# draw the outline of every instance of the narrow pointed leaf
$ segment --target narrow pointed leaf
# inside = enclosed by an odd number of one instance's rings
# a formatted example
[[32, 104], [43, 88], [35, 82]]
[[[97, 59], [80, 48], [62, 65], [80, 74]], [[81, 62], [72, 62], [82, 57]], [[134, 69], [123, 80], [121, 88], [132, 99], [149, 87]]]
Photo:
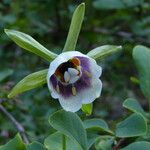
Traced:
[[94, 49], [87, 53], [88, 56], [96, 60], [99, 59], [101, 59], [112, 54], [120, 51], [121, 49], [122, 51], [122, 46], [108, 45], [103, 45], [105, 46], [101, 46]]
[[14, 137], [16, 138], [14, 138], [4, 145], [2, 146], [0, 146], [0, 150], [26, 150], [25, 144], [23, 142], [20, 135], [18, 134]]
[[24, 92], [38, 87], [41, 86], [46, 83], [46, 78], [48, 70], [46, 68], [45, 70], [39, 71], [31, 74], [27, 76], [18, 83], [12, 90], [8, 96], [8, 98], [12, 98], [12, 97], [16, 96], [16, 95]]
[[18, 45], [22, 48], [39, 56], [43, 58], [48, 61], [52, 61], [53, 59], [57, 57], [57, 54], [54, 53], [50, 51], [43, 46], [30, 36], [24, 33], [14, 30], [5, 29], [5, 32], [8, 36], [9, 37]]
[[135, 114], [133, 114], [121, 122], [117, 124], [116, 131], [116, 136], [119, 137], [123, 138], [127, 137], [131, 137], [142, 136], [146, 134], [147, 130], [147, 123], [143, 116], [139, 114], [133, 113]]
[[75, 50], [76, 46], [76, 45], [78, 38], [81, 28], [82, 23], [84, 18], [85, 8], [85, 4], [83, 3], [81, 3], [76, 9], [74, 13], [72, 18], [71, 23], [68, 34], [67, 38], [63, 51], [71, 51]]
[[82, 109], [83, 112], [87, 115], [91, 115], [92, 113], [93, 108], [93, 104], [91, 103], [89, 104], [83, 104], [81, 109]]
[[81, 119], [74, 113], [65, 111], [64, 110], [60, 110], [56, 112], [50, 116], [49, 121], [49, 122], [52, 127], [68, 137], [75, 142], [80, 145], [80, 146], [83, 150], [87, 150], [87, 135], [82, 123]]
[[147, 97], [150, 102], [150, 49], [141, 45], [137, 46], [133, 49], [133, 56], [136, 66], [138, 70], [139, 75], [140, 85], [142, 91], [145, 96], [146, 97]]

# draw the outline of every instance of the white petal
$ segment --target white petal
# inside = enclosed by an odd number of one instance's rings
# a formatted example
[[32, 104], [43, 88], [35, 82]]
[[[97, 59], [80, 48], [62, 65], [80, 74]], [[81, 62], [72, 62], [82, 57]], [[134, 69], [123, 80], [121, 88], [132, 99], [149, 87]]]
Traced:
[[101, 76], [102, 72], [102, 70], [101, 66], [98, 65], [94, 59], [90, 58], [89, 57], [90, 62], [90, 66], [91, 72], [93, 77], [98, 78]]
[[72, 96], [66, 99], [65, 99], [62, 97], [59, 98], [59, 101], [61, 105], [63, 108], [64, 109], [67, 111], [75, 112], [79, 110], [82, 106], [80, 95], [75, 95], [77, 96]]
[[70, 74], [66, 71], [65, 70], [64, 77], [65, 82], [69, 82], [71, 77], [70, 78]]
[[59, 97], [59, 95], [55, 92], [53, 91], [51, 94], [51, 95], [54, 99], [58, 99]]
[[83, 91], [81, 91], [82, 95], [81, 93], [82, 97], [82, 103], [85, 104], [92, 103], [96, 98], [100, 97], [101, 92], [102, 88], [102, 83], [100, 79], [92, 78], [92, 84], [90, 88], [86, 89]]
[[72, 84], [76, 82], [80, 77], [78, 76], [71, 76], [69, 83]]
[[81, 53], [77, 51], [69, 51], [71, 52], [60, 53], [62, 54], [58, 55], [59, 56], [55, 58], [50, 64], [48, 72], [48, 78], [53, 74], [54, 74], [55, 71], [59, 65], [63, 63], [68, 61], [70, 59], [76, 56], [79, 56], [88, 57], [88, 56]]
[[71, 76], [75, 76], [79, 74], [79, 71], [73, 68], [68, 68], [68, 71]]

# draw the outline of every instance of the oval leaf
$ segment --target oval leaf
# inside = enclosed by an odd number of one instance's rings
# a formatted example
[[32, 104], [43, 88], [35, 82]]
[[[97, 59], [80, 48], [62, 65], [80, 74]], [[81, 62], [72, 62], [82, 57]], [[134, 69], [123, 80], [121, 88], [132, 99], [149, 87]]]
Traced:
[[50, 51], [43, 46], [30, 36], [24, 33], [14, 30], [5, 29], [5, 32], [8, 36], [9, 37], [18, 45], [22, 48], [35, 54], [43, 58], [48, 61], [52, 61], [53, 59], [57, 57], [57, 54], [54, 53]]
[[22, 93], [31, 89], [37, 88], [37, 87], [41, 86], [46, 83], [46, 78], [48, 70], [46, 68], [45, 70], [39, 71], [31, 74], [27, 76], [18, 83], [12, 90], [8, 96], [8, 98], [11, 98], [17, 95], [18, 94]]
[[147, 131], [147, 124], [143, 116], [139, 114], [134, 113], [123, 121], [117, 124], [116, 131], [116, 136], [119, 137], [132, 137], [145, 135]]
[[78, 38], [81, 28], [82, 23], [84, 18], [85, 8], [85, 4], [83, 3], [81, 3], [76, 9], [74, 12], [71, 22], [71, 23], [68, 34], [67, 38], [63, 51], [71, 51], [75, 50], [76, 46], [76, 45]]
[[[45, 139], [44, 144], [47, 149], [48, 150], [61, 150], [62, 148], [62, 143], [63, 145], [62, 140], [62, 138], [63, 134], [59, 132], [55, 132], [57, 133], [52, 134]], [[66, 138], [66, 150], [81, 150], [79, 147], [79, 145], [74, 143], [74, 142], [67, 137]]]
[[70, 112], [67, 112], [63, 110], [59, 110], [61, 111], [58, 111], [50, 116], [49, 121], [50, 125], [55, 129], [59, 131], [70, 138], [72, 140], [76, 142], [80, 145], [83, 150], [87, 150], [87, 135], [82, 123], [81, 119], [74, 113]]
[[133, 57], [139, 73], [140, 82], [140, 86], [143, 93], [148, 99], [150, 102], [150, 49], [146, 47], [142, 46], [136, 46], [133, 50]]
[[140, 142], [135, 142], [129, 145], [124, 148], [120, 149], [123, 150], [150, 150], [150, 142], [142, 141], [138, 141]]
[[104, 120], [100, 119], [99, 119], [93, 118], [95, 119], [90, 119], [86, 120], [83, 122], [85, 129], [90, 130], [98, 131], [102, 132], [111, 133], [112, 134], [113, 133], [109, 128], [107, 124]]
[[26, 150], [46, 150], [42, 144], [38, 142], [34, 142], [30, 144], [29, 143], [26, 147]]
[[129, 98], [125, 100], [123, 104], [123, 108], [124, 107], [128, 109], [133, 112], [138, 113], [139, 113], [144, 116], [145, 116], [145, 113], [143, 109], [137, 100], [136, 100], [132, 98]]
[[101, 59], [112, 54], [117, 52], [121, 50], [122, 50], [122, 46], [107, 45], [103, 45], [105, 46], [101, 46], [94, 49], [87, 53], [88, 56], [96, 60], [97, 59]]

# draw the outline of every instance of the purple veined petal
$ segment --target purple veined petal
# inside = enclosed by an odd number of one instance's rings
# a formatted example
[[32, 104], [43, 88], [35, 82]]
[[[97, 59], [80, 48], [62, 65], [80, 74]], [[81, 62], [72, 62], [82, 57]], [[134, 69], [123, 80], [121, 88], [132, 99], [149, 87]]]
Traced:
[[[98, 66], [95, 60], [79, 52], [75, 53], [77, 54], [76, 56], [74, 52], [68, 52], [61, 54], [60, 53], [60, 58], [58, 55], [58, 58], [54, 60], [50, 66], [47, 78], [49, 88], [52, 93], [52, 97], [54, 98], [58, 98], [60, 103], [65, 110], [74, 112], [79, 110], [81, 108], [82, 104], [85, 104], [93, 102], [96, 98], [100, 96], [102, 87], [102, 84], [99, 78], [101, 74], [102, 70], [100, 66]], [[60, 81], [60, 75], [54, 74], [56, 69], [63, 63], [65, 62], [65, 65], [69, 60], [76, 58], [80, 61], [76, 69], [74, 67], [70, 69], [69, 65], [66, 65], [64, 71], [62, 71], [61, 75], [61, 79], [63, 74], [64, 79]], [[57, 64], [53, 64], [57, 61]], [[79, 71], [79, 74], [77, 74], [77, 71]], [[68, 66], [68, 70], [66, 67]]]

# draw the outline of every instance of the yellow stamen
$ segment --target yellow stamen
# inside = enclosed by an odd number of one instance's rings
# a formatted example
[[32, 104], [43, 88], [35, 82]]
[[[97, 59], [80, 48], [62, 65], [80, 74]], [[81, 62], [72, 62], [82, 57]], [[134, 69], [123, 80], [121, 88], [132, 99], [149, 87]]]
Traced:
[[77, 93], [77, 92], [75, 87], [73, 85], [72, 89], [72, 93], [75, 97]]
[[89, 77], [92, 77], [92, 74], [90, 72], [86, 71], [85, 70], [85, 74]]
[[60, 91], [59, 86], [57, 83], [56, 90], [59, 94]]

